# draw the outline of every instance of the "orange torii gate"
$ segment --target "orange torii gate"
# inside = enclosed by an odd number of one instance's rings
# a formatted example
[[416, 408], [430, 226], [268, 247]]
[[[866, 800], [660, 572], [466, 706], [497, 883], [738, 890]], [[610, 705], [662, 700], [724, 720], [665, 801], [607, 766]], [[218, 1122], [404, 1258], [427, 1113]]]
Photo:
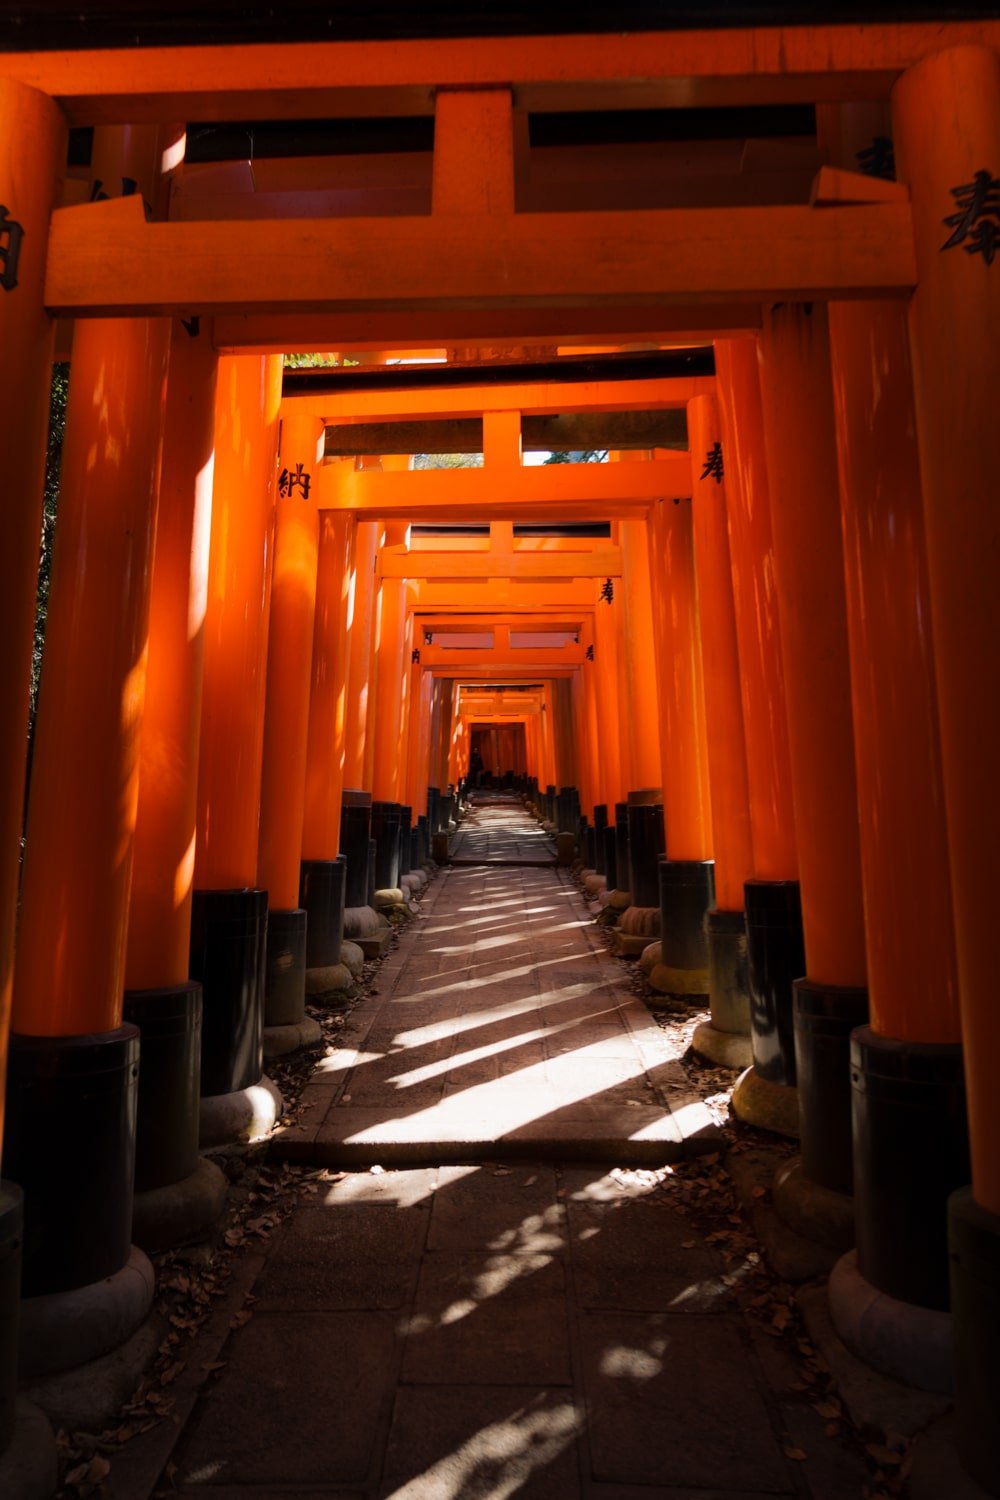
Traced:
[[[800, 875], [807, 981], [799, 985], [799, 1019], [845, 1029], [867, 979], [873, 1025], [856, 1030], [859, 1263], [867, 1283], [901, 1303], [941, 1310], [947, 1301], [944, 1197], [964, 1179], [963, 1036], [973, 1191], [953, 1199], [963, 1454], [985, 1484], [1000, 1485], [989, 1442], [995, 1321], [986, 1287], [1000, 1255], [1000, 1149], [992, 1100], [998, 1045], [991, 915], [1000, 845], [996, 626], [997, 520], [982, 491], [999, 374], [996, 181], [1000, 180], [1000, 22], [945, 21], [922, 24], [772, 28], [550, 39], [130, 49], [0, 56], [0, 459], [10, 483], [0, 581], [0, 985], [0, 1044], [15, 1000], [17, 1111], [35, 1067], [81, 1057], [83, 1044], [134, 1072], [135, 1035], [121, 1018], [148, 651], [149, 693], [172, 693], [148, 627], [164, 412], [195, 398], [204, 422], [212, 382], [178, 360], [168, 403], [162, 395], [174, 318], [206, 352], [344, 346], [354, 335], [391, 347], [506, 341], [717, 335], [730, 346], [757, 329], [756, 347], [724, 351], [718, 383], [739, 650], [771, 652], [742, 683], [754, 865], [767, 909], [753, 931], [794, 924]], [[523, 212], [524, 116], [533, 111], [715, 107], [766, 101], [818, 104], [824, 157], [807, 201], [667, 208], [587, 206]], [[172, 217], [162, 203], [180, 162], [175, 122], [260, 117], [435, 116], [429, 213], [330, 218], [274, 203], [275, 217]], [[233, 663], [250, 659], [255, 692], [261, 683], [272, 560], [269, 535], [276, 428], [275, 363], [256, 353], [223, 357], [216, 430], [223, 519], [249, 470], [258, 476], [252, 516], [235, 546], [201, 551], [177, 597], [222, 700]], [[635, 516], [695, 490], [690, 459], [676, 454], [583, 473], [519, 470], [513, 409], [485, 413], [487, 468], [449, 476], [450, 498], [427, 475], [346, 470], [331, 477], [330, 505], [371, 528], [496, 507], [494, 456], [522, 516]], [[26, 713], [47, 395], [57, 316], [74, 319], [73, 363], [90, 374], [71, 391], [64, 496], [32, 791], [20, 927], [15, 945]], [[136, 195], [58, 207], [67, 123], [95, 125], [105, 173], [139, 183]], [[122, 1272], [131, 1203], [115, 1193], [76, 1266], [66, 1253], [39, 1292]], [[201, 729], [219, 796], [247, 794], [262, 753], [262, 713], [233, 709], [233, 787], [211, 718]], [[754, 1085], [770, 1100], [796, 1082], [790, 1008], [756, 1028]], [[852, 110], [871, 105], [894, 127], [898, 183], [858, 173]], [[911, 1112], [906, 1149], [944, 1167], [918, 1187], [873, 1080], [888, 1080]], [[174, 856], [160, 895], [171, 915], [188, 900], [205, 839]], [[940, 996], [910, 993], [931, 971], [890, 961], [928, 934]], [[251, 882], [256, 829], [241, 828], [223, 854]], [[933, 820], [934, 871], [902, 840], [926, 811]], [[387, 618], [405, 641], [405, 578], [385, 576]], [[163, 785], [179, 774], [188, 809], [193, 756], [166, 750]], [[768, 804], [767, 750], [784, 743], [789, 775]], [[123, 1132], [119, 1158], [87, 1165], [126, 1181], [131, 1144]], [[196, 738], [186, 674], [175, 742]], [[9, 1158], [17, 1172], [31, 1122], [16, 1114]], [[853, 1292], [848, 1266], [833, 1286], [845, 1329]], [[881, 525], [901, 472], [909, 505]], [[255, 1063], [251, 1020], [232, 1081]], [[884, 578], [892, 577], [898, 609], [875, 609]], [[141, 979], [150, 992], [177, 987], [167, 969]], [[566, 579], [567, 592], [593, 597], [596, 579]], [[806, 1168], [826, 1175], [822, 1152], [806, 1153]], [[348, 526], [329, 543], [347, 558]], [[686, 556], [684, 522], [669, 537]]]

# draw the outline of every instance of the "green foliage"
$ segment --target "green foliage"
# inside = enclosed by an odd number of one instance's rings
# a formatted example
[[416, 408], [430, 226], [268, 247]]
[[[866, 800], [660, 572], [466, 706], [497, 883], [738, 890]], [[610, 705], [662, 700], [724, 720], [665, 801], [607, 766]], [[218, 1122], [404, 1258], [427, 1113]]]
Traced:
[[607, 460], [608, 450], [574, 450], [552, 452], [544, 461], [544, 465], [555, 464], [586, 463], [601, 463]]
[[33, 728], [36, 713], [49, 597], [63, 443], [70, 368], [68, 363], [58, 363], [53, 366], [43, 500], [43, 511], [40, 544], [30, 698], [30, 723]]
[[483, 466], [483, 453], [457, 454], [418, 454], [414, 456], [413, 468], [419, 470], [444, 470], [478, 468]]
[[328, 368], [348, 367], [356, 365], [360, 362], [348, 357], [341, 358], [335, 354], [311, 353], [286, 353], [283, 357], [285, 369]]

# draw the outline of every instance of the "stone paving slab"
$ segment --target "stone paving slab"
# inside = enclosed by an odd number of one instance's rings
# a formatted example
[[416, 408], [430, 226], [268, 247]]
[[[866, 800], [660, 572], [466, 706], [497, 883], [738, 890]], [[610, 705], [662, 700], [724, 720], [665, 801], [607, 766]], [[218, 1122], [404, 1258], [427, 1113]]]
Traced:
[[[275, 1138], [275, 1153], [298, 1162], [350, 1167], [545, 1157], [642, 1163], [671, 1162], [714, 1147], [718, 1132], [707, 1110], [689, 1094], [686, 1078], [661, 1031], [594, 937], [591, 917], [578, 893], [561, 871], [483, 867], [441, 871], [418, 915], [403, 934], [391, 973], [382, 972], [382, 992], [353, 1013], [361, 1037], [353, 1055], [322, 1063], [304, 1092], [299, 1123]], [[529, 827], [505, 834], [494, 821], [518, 817], [505, 805], [486, 832], [467, 824], [461, 838], [537, 837]]]

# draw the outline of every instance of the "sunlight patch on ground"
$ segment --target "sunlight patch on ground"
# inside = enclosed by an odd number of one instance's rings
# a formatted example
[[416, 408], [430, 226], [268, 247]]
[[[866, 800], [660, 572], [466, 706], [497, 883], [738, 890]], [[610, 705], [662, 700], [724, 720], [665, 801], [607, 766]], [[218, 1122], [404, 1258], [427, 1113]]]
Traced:
[[460, 1500], [473, 1495], [479, 1500], [505, 1500], [520, 1493], [533, 1475], [553, 1462], [574, 1440], [581, 1422], [570, 1400], [565, 1398], [559, 1405], [522, 1407], [505, 1419], [488, 1424], [428, 1470], [392, 1491], [386, 1500]]

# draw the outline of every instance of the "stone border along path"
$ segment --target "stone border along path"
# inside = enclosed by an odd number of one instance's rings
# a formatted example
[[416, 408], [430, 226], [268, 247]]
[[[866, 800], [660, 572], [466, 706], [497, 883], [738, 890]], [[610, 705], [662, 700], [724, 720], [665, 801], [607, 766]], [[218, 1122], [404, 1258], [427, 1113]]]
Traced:
[[521, 806], [489, 804], [471, 815], [456, 838], [471, 852], [486, 842], [485, 862], [445, 867], [379, 975], [379, 991], [351, 1013], [356, 1047], [319, 1061], [303, 1093], [296, 1121], [273, 1137], [272, 1154], [288, 1162], [329, 1166], [416, 1165], [538, 1158], [658, 1165], [717, 1148], [720, 1130], [694, 1091], [669, 1039], [636, 997], [617, 963], [600, 943], [585, 901], [567, 874], [552, 863], [525, 863], [520, 854], [539, 827]]

